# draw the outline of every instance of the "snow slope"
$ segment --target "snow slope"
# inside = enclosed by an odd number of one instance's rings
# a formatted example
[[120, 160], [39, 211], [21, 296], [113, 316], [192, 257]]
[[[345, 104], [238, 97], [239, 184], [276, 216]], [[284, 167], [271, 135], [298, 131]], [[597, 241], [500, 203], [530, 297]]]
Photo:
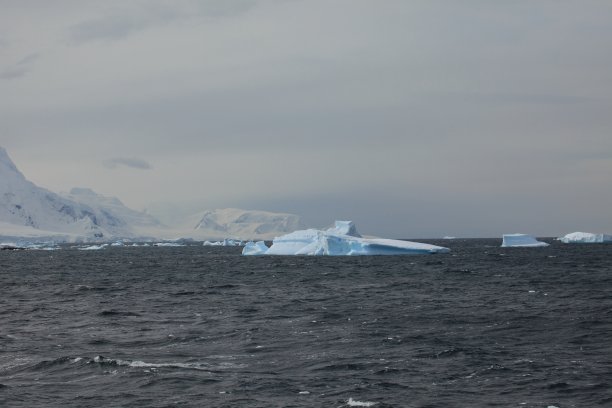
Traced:
[[57, 194], [32, 183], [19, 171], [4, 149], [0, 147], [0, 236], [4, 239], [17, 239], [22, 238], [32, 241], [109, 241], [122, 238], [140, 240], [192, 238], [196, 240], [253, 239], [271, 239], [276, 236], [306, 227], [298, 215], [238, 209], [233, 208], [204, 211], [189, 217], [181, 226], [167, 227], [148, 214], [130, 209], [116, 198], [103, 196], [88, 188], [74, 188], [68, 193]]
[[157, 237], [165, 228], [157, 219], [148, 214], [128, 208], [117, 197], [107, 197], [96, 193], [92, 190], [88, 188], [74, 188], [69, 192], [61, 195], [70, 200], [93, 209], [95, 214], [102, 217], [109, 216], [122, 222], [129, 232], [129, 237]]
[[135, 237], [141, 234], [133, 227], [159, 227], [159, 222], [145, 214], [128, 209], [116, 199], [99, 196], [89, 189], [75, 189], [69, 194], [63, 196], [37, 186], [25, 178], [12, 161], [5, 150], [0, 147], [0, 236], [14, 236], [21, 233], [30, 238], [35, 238], [37, 230], [41, 238], [55, 237], [59, 240], [106, 240], [118, 237]]

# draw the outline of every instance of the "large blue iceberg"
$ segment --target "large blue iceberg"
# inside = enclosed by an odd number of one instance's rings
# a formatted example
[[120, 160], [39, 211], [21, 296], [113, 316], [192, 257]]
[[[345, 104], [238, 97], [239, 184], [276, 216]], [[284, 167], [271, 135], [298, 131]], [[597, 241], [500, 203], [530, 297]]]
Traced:
[[400, 240], [377, 238], [364, 238], [358, 232], [352, 221], [335, 221], [335, 227], [324, 230], [310, 229], [300, 230], [275, 238], [271, 247], [267, 247], [263, 241], [247, 243], [243, 250], [242, 255], [334, 255], [338, 256], [357, 255], [398, 255], [448, 253], [450, 249], [433, 245]]
[[536, 240], [533, 236], [525, 234], [504, 234], [502, 241], [502, 247], [546, 247], [550, 245], [548, 243]]

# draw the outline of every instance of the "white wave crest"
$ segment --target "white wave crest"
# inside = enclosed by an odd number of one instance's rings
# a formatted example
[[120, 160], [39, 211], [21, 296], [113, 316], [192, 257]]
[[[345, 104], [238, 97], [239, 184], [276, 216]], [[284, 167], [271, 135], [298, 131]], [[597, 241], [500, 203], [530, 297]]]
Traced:
[[133, 368], [146, 368], [150, 369], [167, 368], [185, 369], [207, 371], [224, 369], [243, 368], [247, 366], [244, 364], [238, 364], [226, 362], [222, 362], [217, 364], [211, 364], [204, 362], [195, 362], [183, 363], [179, 362], [159, 363], [151, 363], [138, 360], [130, 361], [131, 360], [111, 359], [100, 356], [95, 356], [92, 362], [99, 363], [113, 364], [120, 366], [125, 366]]
[[347, 405], [353, 407], [370, 407], [376, 405], [376, 402], [372, 402], [364, 401], [353, 400], [352, 398], [349, 398], [348, 402], [347, 400]]

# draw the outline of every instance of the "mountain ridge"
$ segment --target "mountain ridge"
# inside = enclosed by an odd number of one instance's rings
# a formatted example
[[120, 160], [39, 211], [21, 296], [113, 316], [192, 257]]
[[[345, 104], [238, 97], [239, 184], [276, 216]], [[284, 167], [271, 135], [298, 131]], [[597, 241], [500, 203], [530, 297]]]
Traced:
[[36, 185], [30, 181], [21, 173], [4, 148], [0, 147], [0, 237], [35, 239], [38, 230], [40, 234], [40, 239], [62, 241], [110, 241], [118, 239], [145, 240], [167, 240], [185, 238], [197, 240], [235, 238], [244, 240], [255, 239], [271, 239], [278, 235], [304, 228], [305, 224], [299, 216], [293, 214], [231, 208], [202, 211], [186, 218], [179, 226], [166, 226], [149, 214], [128, 208], [118, 198], [104, 196], [87, 187], [76, 187], [65, 193], [56, 193]]

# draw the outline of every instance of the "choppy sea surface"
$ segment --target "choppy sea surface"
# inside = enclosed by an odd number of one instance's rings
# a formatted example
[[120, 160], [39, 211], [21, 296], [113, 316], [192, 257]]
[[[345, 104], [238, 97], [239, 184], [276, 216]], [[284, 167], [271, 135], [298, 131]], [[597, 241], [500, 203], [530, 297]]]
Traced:
[[110, 247], [96, 251], [80, 251], [68, 246], [56, 251], [0, 251], [0, 407], [441, 407], [612, 407], [612, 245], [566, 245], [554, 241], [549, 248], [499, 248], [500, 240], [422, 241], [451, 247], [451, 254], [416, 256], [356, 257], [242, 257], [239, 248], [191, 246], [179, 247]]

